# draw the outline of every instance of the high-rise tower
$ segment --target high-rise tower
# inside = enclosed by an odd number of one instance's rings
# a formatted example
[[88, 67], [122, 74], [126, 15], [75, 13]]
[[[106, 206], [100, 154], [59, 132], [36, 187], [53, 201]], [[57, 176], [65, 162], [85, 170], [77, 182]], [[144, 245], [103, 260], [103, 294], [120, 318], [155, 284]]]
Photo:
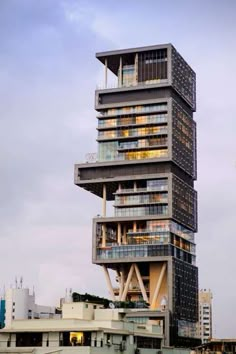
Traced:
[[[197, 230], [197, 194], [193, 187], [196, 176], [196, 125], [193, 119], [193, 113], [196, 107], [195, 92], [196, 83], [194, 72], [171, 44], [96, 53], [96, 57], [105, 66], [105, 88], [96, 90], [95, 108], [98, 113], [98, 152], [96, 161], [75, 166], [75, 184], [102, 198], [102, 214], [93, 220], [93, 262], [103, 267], [112, 300], [129, 301], [143, 300], [148, 303], [150, 308], [146, 316], [164, 318], [166, 333], [166, 345], [190, 345], [194, 344], [195, 326], [198, 316], [198, 270], [195, 264], [195, 249], [194, 234]], [[108, 88], [108, 69], [117, 77], [117, 87]], [[119, 287], [113, 288], [108, 269], [116, 270]], [[106, 216], [106, 201], [114, 201], [114, 216]]]

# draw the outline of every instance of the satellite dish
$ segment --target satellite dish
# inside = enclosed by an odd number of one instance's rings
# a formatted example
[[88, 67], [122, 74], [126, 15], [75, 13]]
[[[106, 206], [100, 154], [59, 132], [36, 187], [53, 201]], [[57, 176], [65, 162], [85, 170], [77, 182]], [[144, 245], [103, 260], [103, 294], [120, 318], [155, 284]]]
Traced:
[[165, 311], [167, 306], [167, 297], [165, 296], [163, 296], [160, 303], [161, 307], [161, 311]]
[[160, 306], [161, 305], [162, 306], [166, 306], [167, 304], [167, 300], [166, 296], [163, 296], [161, 300]]
[[112, 309], [116, 308], [115, 307], [114, 303], [112, 302], [109, 303], [109, 308]]

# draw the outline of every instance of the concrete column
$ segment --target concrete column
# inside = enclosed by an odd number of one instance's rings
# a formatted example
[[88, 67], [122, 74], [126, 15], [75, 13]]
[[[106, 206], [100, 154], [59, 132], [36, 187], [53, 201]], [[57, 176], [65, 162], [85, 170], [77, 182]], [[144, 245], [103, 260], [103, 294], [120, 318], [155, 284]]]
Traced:
[[103, 184], [103, 192], [102, 207], [102, 216], [105, 217], [106, 217], [106, 186], [107, 185]]
[[134, 80], [134, 84], [137, 84], [138, 82], [138, 53], [136, 53], [135, 56], [135, 67]]
[[125, 301], [127, 294], [128, 290], [132, 277], [134, 269], [134, 264], [132, 264], [129, 271], [128, 276], [126, 280], [125, 287], [123, 293], [121, 297], [121, 301]]
[[119, 297], [119, 301], [121, 301], [121, 299], [124, 289], [124, 270], [123, 268], [120, 272], [120, 284]]
[[137, 223], [135, 220], [133, 223], [133, 232], [136, 232], [137, 230]]
[[49, 342], [49, 346], [52, 347], [58, 347], [60, 342], [60, 337], [59, 332], [49, 332], [49, 338], [48, 336]]
[[146, 289], [145, 289], [141, 274], [140, 273], [139, 269], [137, 264], [134, 264], [135, 271], [136, 273], [140, 288], [144, 301], [146, 301], [148, 303], [149, 301], [147, 296]]
[[134, 187], [134, 191], [137, 191], [137, 182], [135, 180], [133, 185]]
[[117, 242], [119, 246], [121, 243], [121, 223], [118, 223], [117, 228]]
[[111, 281], [110, 276], [108, 270], [105, 265], [103, 265], [103, 269], [105, 274], [106, 282], [107, 280], [108, 289], [112, 299], [112, 301], [115, 301], [115, 297]]
[[105, 60], [105, 88], [107, 88], [107, 57]]
[[122, 85], [122, 56], [120, 56], [119, 72], [118, 85], [120, 88]]
[[123, 244], [127, 244], [127, 236], [126, 225], [124, 225], [123, 228]]
[[102, 248], [105, 248], [106, 246], [106, 225], [104, 224], [102, 224]]
[[17, 334], [13, 333], [11, 334], [10, 335], [10, 346], [12, 347], [16, 347], [16, 335]]
[[46, 347], [49, 346], [49, 333], [43, 333], [42, 338], [42, 347]]

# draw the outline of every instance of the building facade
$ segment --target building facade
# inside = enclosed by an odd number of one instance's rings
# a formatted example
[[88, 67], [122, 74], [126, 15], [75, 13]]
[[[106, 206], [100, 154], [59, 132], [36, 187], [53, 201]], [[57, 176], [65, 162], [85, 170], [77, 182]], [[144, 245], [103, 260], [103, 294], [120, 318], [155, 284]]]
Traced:
[[52, 318], [55, 314], [55, 307], [45, 306], [35, 304], [35, 293], [30, 294], [30, 290], [27, 288], [20, 288], [10, 288], [6, 290], [5, 297], [5, 327], [10, 327], [13, 320], [33, 319], [46, 318]]
[[[96, 160], [89, 163], [75, 165], [75, 184], [100, 197], [102, 201], [102, 214], [93, 219], [93, 262], [103, 267], [112, 301], [124, 301], [145, 302], [149, 307], [149, 319], [154, 315], [165, 321], [165, 345], [192, 346], [197, 343], [196, 334], [196, 324], [198, 320], [198, 271], [196, 263], [194, 234], [197, 230], [197, 194], [193, 186], [197, 175], [196, 164], [196, 125], [192, 115], [196, 109], [196, 78], [193, 70], [171, 44], [97, 53], [96, 57], [104, 66], [104, 74], [105, 88], [96, 90], [95, 101], [98, 124], [98, 152]], [[108, 70], [117, 78], [117, 86], [109, 89]], [[114, 203], [114, 215], [107, 215], [107, 204], [110, 200]], [[115, 271], [118, 286], [113, 286], [110, 275], [111, 270]]]
[[203, 344], [208, 342], [212, 339], [213, 335], [212, 331], [213, 327], [212, 322], [212, 302], [213, 296], [211, 290], [201, 289], [199, 293], [199, 321], [198, 325], [199, 337], [200, 337]]
[[[0, 330], [0, 353], [21, 353], [50, 354], [54, 353], [69, 354], [106, 354], [120, 353], [135, 354], [156, 354], [158, 350], [161, 350], [163, 341], [163, 325], [158, 321], [150, 321], [145, 325], [136, 324], [126, 318], [127, 314], [132, 314], [132, 310], [114, 309], [103, 309], [97, 303], [79, 302], [77, 303], [67, 303], [62, 305], [62, 318], [58, 319], [18, 320], [13, 321], [10, 327]], [[175, 350], [163, 350], [163, 354], [175, 354]], [[186, 351], [176, 352], [176, 354], [190, 354], [190, 350]]]

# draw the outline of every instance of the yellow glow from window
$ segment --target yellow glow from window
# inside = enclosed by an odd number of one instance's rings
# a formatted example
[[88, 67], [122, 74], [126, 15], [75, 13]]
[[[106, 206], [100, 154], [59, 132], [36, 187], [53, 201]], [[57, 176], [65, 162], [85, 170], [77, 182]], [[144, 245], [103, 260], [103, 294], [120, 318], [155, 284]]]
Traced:
[[166, 150], [152, 150], [144, 151], [132, 152], [128, 152], [125, 154], [125, 158], [126, 160], [137, 159], [145, 159], [159, 157], [163, 157], [167, 156], [168, 152], [168, 150], [164, 149]]
[[76, 344], [81, 344], [83, 341], [83, 333], [81, 332], [70, 332], [70, 340], [71, 344], [78, 345]]

